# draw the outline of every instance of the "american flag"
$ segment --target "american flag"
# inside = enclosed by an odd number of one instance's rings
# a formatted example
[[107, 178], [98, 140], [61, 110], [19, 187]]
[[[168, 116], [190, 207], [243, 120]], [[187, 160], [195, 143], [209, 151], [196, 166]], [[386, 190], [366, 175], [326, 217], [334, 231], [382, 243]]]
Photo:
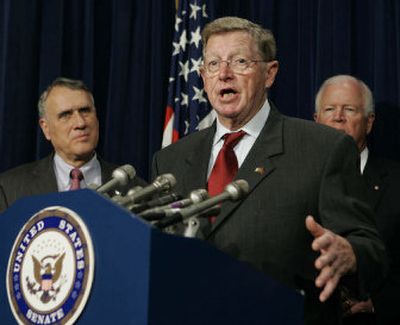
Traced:
[[162, 148], [176, 141], [180, 138], [188, 134], [211, 125], [214, 118], [214, 114], [210, 107], [205, 95], [199, 69], [202, 63], [202, 52], [201, 31], [203, 27], [209, 20], [206, 4], [203, 0], [180, 0], [178, 9], [175, 20], [175, 33], [173, 43], [173, 48], [168, 93], [168, 101], [166, 109], [162, 146]]

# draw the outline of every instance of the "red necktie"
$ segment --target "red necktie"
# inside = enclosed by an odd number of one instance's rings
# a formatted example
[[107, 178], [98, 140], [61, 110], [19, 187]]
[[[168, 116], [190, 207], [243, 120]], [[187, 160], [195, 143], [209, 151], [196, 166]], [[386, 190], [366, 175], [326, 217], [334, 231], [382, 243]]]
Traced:
[[79, 168], [75, 168], [71, 170], [70, 174], [71, 182], [71, 186], [69, 190], [76, 190], [81, 188], [80, 186], [80, 182], [83, 178], [83, 174]]
[[[234, 151], [234, 148], [246, 133], [243, 131], [232, 133], [228, 133], [223, 136], [224, 140], [223, 146], [219, 152], [216, 160], [208, 180], [208, 189], [210, 196], [214, 196], [221, 193], [224, 189], [226, 185], [232, 182], [238, 170], [238, 163], [237, 158]], [[215, 223], [215, 217], [211, 217], [210, 221]]]

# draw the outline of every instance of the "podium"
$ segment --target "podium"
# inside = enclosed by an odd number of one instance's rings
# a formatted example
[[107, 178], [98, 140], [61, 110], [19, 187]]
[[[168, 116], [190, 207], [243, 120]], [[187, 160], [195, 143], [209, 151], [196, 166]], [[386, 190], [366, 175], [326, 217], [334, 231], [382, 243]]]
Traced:
[[81, 324], [200, 324], [303, 324], [303, 297], [295, 291], [275, 281], [263, 274], [225, 254], [203, 241], [165, 234], [91, 190], [80, 190], [62, 193], [52, 193], [47, 195], [28, 197], [18, 201], [0, 216], [0, 310], [1, 324], [16, 324], [7, 296], [6, 278], [8, 260], [16, 238], [26, 222], [39, 211], [50, 206], [60, 206], [65, 207], [77, 213], [87, 226], [93, 243], [95, 262], [93, 281], [89, 297], [76, 323]]

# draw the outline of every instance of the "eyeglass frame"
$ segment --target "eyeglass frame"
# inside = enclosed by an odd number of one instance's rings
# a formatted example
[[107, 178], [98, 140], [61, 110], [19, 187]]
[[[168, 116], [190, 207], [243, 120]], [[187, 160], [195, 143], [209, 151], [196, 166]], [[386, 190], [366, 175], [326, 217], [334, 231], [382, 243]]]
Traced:
[[[221, 68], [221, 64], [225, 62], [230, 69], [235, 73], [240, 74], [244, 72], [245, 70], [249, 68], [251, 63], [255, 63], [262, 62], [266, 63], [271, 62], [266, 60], [261, 60], [247, 59], [240, 57], [239, 57], [235, 59], [224, 60], [218, 59], [212, 60], [207, 63], [203, 63], [202, 67], [207, 74], [211, 76], [217, 75]], [[232, 65], [235, 61], [237, 65], [239, 60], [245, 60], [245, 65], [242, 70], [235, 70], [235, 65]], [[218, 68], [214, 71], [210, 71], [209, 66], [212, 62], [216, 62], [216, 68]]]

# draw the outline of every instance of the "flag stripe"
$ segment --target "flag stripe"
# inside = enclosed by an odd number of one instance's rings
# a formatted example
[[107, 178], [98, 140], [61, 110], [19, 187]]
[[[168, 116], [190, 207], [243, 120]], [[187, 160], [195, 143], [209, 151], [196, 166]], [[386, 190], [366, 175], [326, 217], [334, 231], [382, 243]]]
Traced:
[[200, 128], [208, 127], [212, 121], [209, 114], [211, 110], [208, 102], [205, 97], [203, 86], [200, 74], [200, 68], [202, 61], [201, 29], [209, 20], [206, 5], [204, 0], [180, 0], [178, 9], [175, 20], [175, 33], [172, 48], [172, 55], [169, 88], [168, 89], [168, 101], [165, 114], [164, 128], [162, 146], [166, 146], [191, 133], [196, 131]]

